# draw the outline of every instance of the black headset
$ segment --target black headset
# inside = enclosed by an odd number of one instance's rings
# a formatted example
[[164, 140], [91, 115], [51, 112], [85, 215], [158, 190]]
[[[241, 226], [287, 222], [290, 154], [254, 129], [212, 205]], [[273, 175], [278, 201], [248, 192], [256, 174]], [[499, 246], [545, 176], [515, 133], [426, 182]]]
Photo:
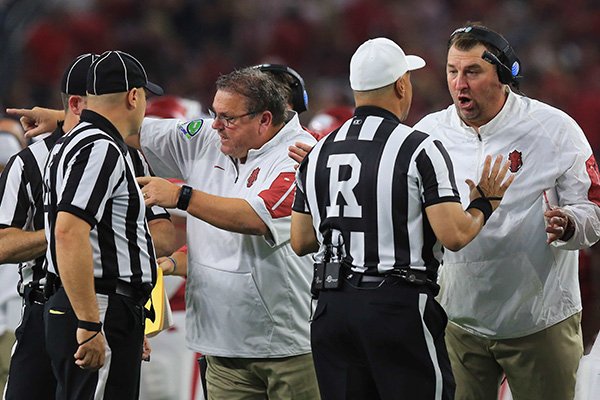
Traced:
[[520, 75], [521, 69], [521, 63], [514, 50], [503, 36], [489, 29], [482, 26], [475, 26], [470, 25], [456, 29], [451, 35], [450, 40], [457, 34], [467, 34], [476, 40], [490, 45], [496, 48], [500, 51], [500, 55], [497, 56], [486, 50], [482, 55], [483, 59], [496, 66], [499, 79], [501, 83], [512, 85], [518, 89], [522, 75]]
[[294, 82], [292, 86], [292, 108], [299, 114], [307, 110], [308, 110], [308, 97], [303, 78], [294, 70], [288, 66], [277, 64], [261, 64], [256, 66], [260, 71], [264, 72], [268, 71], [278, 73], [284, 73], [289, 75], [293, 78]]

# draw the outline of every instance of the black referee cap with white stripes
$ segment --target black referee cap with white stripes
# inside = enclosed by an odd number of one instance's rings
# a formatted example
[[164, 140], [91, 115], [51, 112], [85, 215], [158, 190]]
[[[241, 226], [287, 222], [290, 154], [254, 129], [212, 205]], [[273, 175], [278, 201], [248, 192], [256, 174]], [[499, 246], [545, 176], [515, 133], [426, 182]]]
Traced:
[[164, 92], [160, 86], [149, 81], [145, 70], [141, 63], [134, 57], [127, 53], [120, 51], [107, 51], [99, 56], [90, 67], [87, 77], [87, 93], [94, 95], [100, 95], [114, 93], [126, 92], [134, 88], [139, 88], [143, 87], [156, 95], [162, 95]]
[[63, 75], [61, 83], [61, 92], [70, 95], [86, 96], [87, 76], [89, 68], [94, 61], [99, 57], [98, 54], [88, 53], [79, 56], [68, 66]]

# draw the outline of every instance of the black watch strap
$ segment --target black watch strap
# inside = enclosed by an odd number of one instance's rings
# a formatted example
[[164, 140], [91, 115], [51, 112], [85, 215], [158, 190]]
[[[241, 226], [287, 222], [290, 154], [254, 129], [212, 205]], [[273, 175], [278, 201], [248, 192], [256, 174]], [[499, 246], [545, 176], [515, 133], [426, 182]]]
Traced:
[[187, 210], [188, 207], [190, 202], [193, 190], [193, 188], [189, 186], [185, 185], [184, 184], [181, 188], [180, 192], [176, 206], [177, 209], [183, 210]]
[[88, 321], [78, 320], [78, 325], [77, 323], [78, 328], [79, 328], [94, 332], [100, 332], [102, 328], [102, 322], [92, 322]]

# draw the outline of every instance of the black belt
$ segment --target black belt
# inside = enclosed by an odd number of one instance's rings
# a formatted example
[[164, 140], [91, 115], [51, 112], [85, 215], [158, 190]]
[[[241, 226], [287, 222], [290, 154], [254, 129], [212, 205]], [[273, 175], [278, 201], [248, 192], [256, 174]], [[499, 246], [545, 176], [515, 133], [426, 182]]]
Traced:
[[117, 294], [129, 298], [142, 305], [146, 303], [150, 295], [152, 287], [150, 286], [146, 291], [141, 287], [137, 287], [132, 284], [119, 279], [95, 278], [94, 281], [96, 293], [106, 295]]
[[[115, 294], [129, 298], [142, 305], [146, 303], [150, 296], [152, 289], [152, 284], [145, 284], [138, 287], [132, 284], [116, 278], [94, 278], [95, 293], [109, 295]], [[60, 278], [56, 275], [48, 272], [47, 277], [47, 284], [45, 290], [48, 290], [48, 297], [56, 292], [62, 285]]]
[[367, 275], [353, 271], [345, 266], [344, 273], [345, 281], [356, 287], [374, 287], [383, 285], [385, 283], [391, 283], [401, 281], [413, 285], [421, 286], [425, 285], [433, 288], [436, 292], [440, 289], [436, 282], [429, 278], [427, 272], [408, 268], [403, 268], [395, 269], [384, 274], [376, 275]]

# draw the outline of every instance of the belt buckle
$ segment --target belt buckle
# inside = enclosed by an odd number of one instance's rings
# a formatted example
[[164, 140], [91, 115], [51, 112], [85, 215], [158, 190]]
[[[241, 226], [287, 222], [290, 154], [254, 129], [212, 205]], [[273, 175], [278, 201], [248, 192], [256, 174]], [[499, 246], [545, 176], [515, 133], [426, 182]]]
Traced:
[[414, 271], [410, 269], [403, 268], [398, 270], [390, 275], [396, 276], [402, 279], [411, 284], [424, 285], [428, 282], [427, 278], [424, 279], [419, 277], [418, 275], [422, 271]]

